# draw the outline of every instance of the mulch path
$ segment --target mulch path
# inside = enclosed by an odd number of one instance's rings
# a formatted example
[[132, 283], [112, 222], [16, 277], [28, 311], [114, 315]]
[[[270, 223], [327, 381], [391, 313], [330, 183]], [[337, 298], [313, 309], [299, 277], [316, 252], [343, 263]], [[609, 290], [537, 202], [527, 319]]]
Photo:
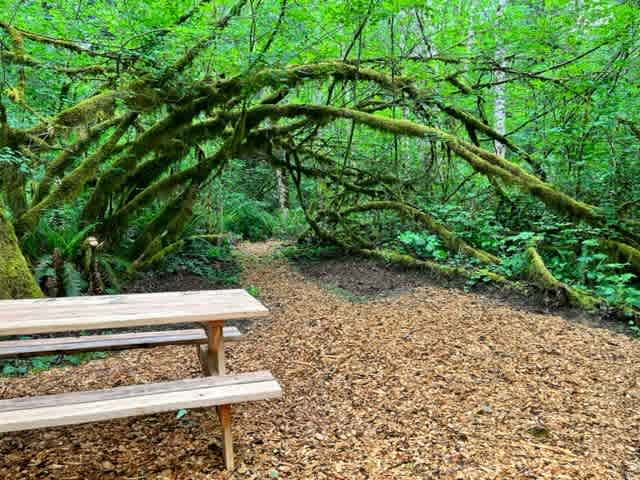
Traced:
[[[283, 400], [242, 404], [234, 408], [236, 454], [239, 466], [231, 476], [222, 471], [219, 429], [211, 409], [192, 410], [183, 419], [167, 414], [0, 436], [0, 478], [111, 479], [219, 479], [223, 478], [288, 479], [539, 479], [640, 479], [640, 343], [611, 331], [573, 324], [559, 317], [525, 312], [477, 295], [435, 287], [423, 287], [397, 295], [354, 303], [307, 281], [284, 261], [247, 257], [245, 283], [257, 286], [263, 302], [273, 311], [272, 321], [256, 325], [245, 341], [228, 347], [229, 368], [234, 372], [268, 369], [280, 380], [286, 395]], [[172, 379], [200, 375], [193, 347], [168, 347], [125, 352], [76, 367], [50, 370], [22, 378], [0, 379], [0, 399]]]

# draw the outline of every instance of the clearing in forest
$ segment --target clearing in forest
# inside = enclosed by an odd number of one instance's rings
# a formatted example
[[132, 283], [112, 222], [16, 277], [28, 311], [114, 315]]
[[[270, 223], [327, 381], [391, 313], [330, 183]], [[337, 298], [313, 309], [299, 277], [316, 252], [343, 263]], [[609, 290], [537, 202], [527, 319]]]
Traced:
[[[640, 478], [639, 430], [640, 424], [640, 343], [609, 331], [573, 324], [557, 316], [527, 313], [477, 295], [429, 286], [364, 302], [352, 302], [304, 278], [283, 259], [264, 261], [269, 249], [253, 247], [245, 259], [245, 283], [255, 285], [273, 320], [256, 325], [245, 342], [228, 347], [230, 371], [268, 369], [280, 380], [285, 393], [284, 400], [239, 405], [235, 410], [235, 436], [239, 466], [229, 478], [222, 470], [218, 426], [212, 410], [193, 410], [181, 418], [164, 414], [87, 425], [17, 433], [0, 437], [0, 478], [146, 478], [191, 479], [243, 478], [330, 479], [417, 479], [568, 478], [627, 479]], [[191, 347], [164, 347], [145, 351], [128, 351], [75, 367], [55, 369], [19, 378], [0, 378], [0, 398], [52, 393], [197, 376], [200, 368]]]

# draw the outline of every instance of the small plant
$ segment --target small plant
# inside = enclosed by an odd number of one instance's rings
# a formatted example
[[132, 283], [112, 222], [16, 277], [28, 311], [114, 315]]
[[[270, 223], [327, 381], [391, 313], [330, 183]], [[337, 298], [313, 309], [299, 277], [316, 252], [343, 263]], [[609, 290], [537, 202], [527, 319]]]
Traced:
[[260, 293], [258, 287], [257, 287], [254, 285], [250, 285], [244, 289], [252, 296], [257, 299], [261, 298], [260, 297]]
[[278, 222], [268, 210], [268, 206], [264, 203], [246, 198], [243, 201], [233, 205], [225, 212], [223, 218], [225, 230], [241, 235], [244, 240], [255, 241], [265, 240], [271, 237]]
[[420, 257], [425, 258], [430, 258], [442, 261], [447, 259], [449, 256], [447, 251], [445, 250], [439, 237], [435, 235], [422, 233], [423, 232], [404, 231], [398, 236], [398, 240], [410, 251]]
[[93, 360], [106, 358], [109, 354], [105, 352], [85, 352], [71, 355], [53, 355], [39, 356], [27, 359], [8, 359], [0, 361], [0, 376], [9, 377], [23, 376], [31, 372], [35, 373], [57, 367], [68, 365], [78, 365]]

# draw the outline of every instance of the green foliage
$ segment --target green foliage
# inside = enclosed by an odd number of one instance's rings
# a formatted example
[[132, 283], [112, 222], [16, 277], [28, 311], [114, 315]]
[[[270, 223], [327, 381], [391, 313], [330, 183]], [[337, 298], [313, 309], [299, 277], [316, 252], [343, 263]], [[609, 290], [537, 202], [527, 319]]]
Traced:
[[36, 227], [25, 234], [21, 241], [22, 251], [31, 258], [38, 258], [45, 252], [51, 253], [55, 249], [59, 249], [65, 259], [74, 259], [78, 254], [83, 242], [95, 226], [94, 224], [81, 227], [78, 208], [63, 207], [51, 210], [41, 217]]
[[271, 213], [266, 209], [266, 205], [262, 202], [245, 198], [232, 202], [226, 209], [224, 215], [224, 225], [226, 230], [239, 235], [245, 240], [254, 241], [266, 240], [271, 237], [278, 222]]
[[181, 272], [189, 272], [225, 286], [233, 286], [239, 283], [240, 268], [232, 255], [231, 246], [227, 241], [218, 245], [213, 245], [204, 239], [196, 239], [188, 242], [182, 250], [166, 257], [162, 266], [163, 270], [170, 273]]
[[61, 367], [71, 365], [78, 365], [92, 360], [105, 358], [109, 355], [104, 352], [83, 352], [70, 355], [55, 355], [39, 356], [26, 359], [8, 359], [0, 360], [0, 377], [11, 377], [27, 375], [29, 373], [35, 373], [55, 367]]
[[28, 160], [24, 157], [10, 148], [5, 146], [0, 148], [0, 171], [10, 169], [14, 169], [23, 174], [28, 175], [32, 173]]
[[398, 236], [398, 240], [412, 253], [422, 258], [430, 258], [442, 261], [446, 260], [449, 256], [447, 252], [444, 248], [440, 239], [438, 236], [421, 232], [405, 231]]
[[246, 287], [245, 288], [245, 289], [249, 294], [259, 300], [260, 296], [259, 288], [254, 285], [250, 285]]
[[289, 209], [286, 215], [278, 214], [274, 214], [275, 223], [273, 227], [273, 237], [282, 240], [294, 240], [302, 236], [309, 228], [303, 212], [299, 207], [294, 209]]

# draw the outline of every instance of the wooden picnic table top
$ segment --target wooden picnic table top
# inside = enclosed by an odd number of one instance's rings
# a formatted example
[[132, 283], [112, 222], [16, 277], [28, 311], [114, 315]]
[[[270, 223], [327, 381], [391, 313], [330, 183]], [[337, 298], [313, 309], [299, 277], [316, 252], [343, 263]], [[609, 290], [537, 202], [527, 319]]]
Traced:
[[192, 322], [202, 322], [224, 320], [239, 320], [266, 316], [270, 313], [259, 301], [241, 289], [176, 292], [55, 298], [12, 300], [0, 301], [0, 337], [7, 336], [111, 328], [174, 324]]

